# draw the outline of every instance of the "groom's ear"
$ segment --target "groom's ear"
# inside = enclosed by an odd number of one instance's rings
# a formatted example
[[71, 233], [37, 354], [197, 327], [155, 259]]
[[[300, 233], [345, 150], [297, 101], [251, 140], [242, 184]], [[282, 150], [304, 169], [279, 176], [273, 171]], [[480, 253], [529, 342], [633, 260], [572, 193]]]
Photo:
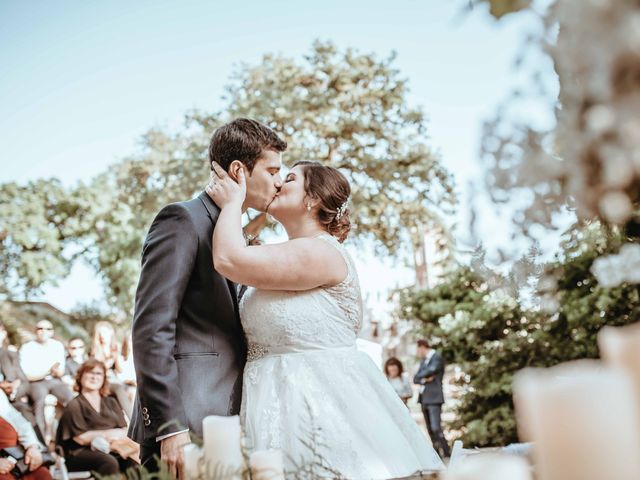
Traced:
[[231, 162], [228, 173], [231, 178], [235, 181], [237, 182], [238, 180], [238, 174], [239, 170], [245, 168], [244, 164], [238, 160], [235, 160]]

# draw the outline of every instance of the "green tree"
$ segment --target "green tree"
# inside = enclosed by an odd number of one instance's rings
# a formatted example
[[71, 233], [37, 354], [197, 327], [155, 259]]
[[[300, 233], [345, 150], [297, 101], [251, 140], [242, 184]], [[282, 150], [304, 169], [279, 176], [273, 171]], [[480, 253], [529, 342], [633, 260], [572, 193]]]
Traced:
[[[360, 53], [352, 49], [340, 50], [331, 42], [315, 42], [309, 54], [300, 61], [280, 56], [266, 55], [260, 65], [254, 67], [244, 66], [235, 72], [227, 89], [228, 116], [248, 116], [260, 119], [285, 136], [290, 144], [286, 157], [289, 164], [301, 159], [314, 159], [340, 169], [348, 176], [353, 188], [352, 209], [358, 236], [369, 236], [377, 240], [383, 251], [395, 253], [403, 246], [403, 240], [418, 242], [409, 232], [409, 228], [428, 223], [434, 212], [450, 213], [455, 202], [450, 175], [426, 143], [427, 128], [424, 114], [420, 109], [410, 107], [407, 99], [408, 83], [393, 66], [395, 55], [380, 59], [375, 55]], [[211, 124], [209, 117], [199, 118], [205, 127]]]
[[488, 4], [490, 13], [493, 16], [497, 19], [500, 19], [506, 15], [520, 11], [529, 8], [531, 4], [531, 0], [469, 0], [469, 5], [472, 6], [478, 4]]
[[552, 314], [539, 309], [525, 309], [503, 290], [493, 288], [491, 281], [464, 266], [446, 282], [432, 289], [418, 291], [407, 289], [400, 293], [400, 317], [419, 321], [418, 333], [433, 340], [449, 362], [459, 365], [463, 373], [456, 381], [462, 386], [462, 396], [454, 408], [456, 418], [449, 427], [461, 433], [461, 438], [466, 444], [478, 446], [496, 446], [518, 441], [512, 399], [512, 378], [517, 371], [525, 367], [547, 367], [579, 358], [596, 358], [598, 354], [596, 335], [603, 325], [624, 325], [640, 320], [640, 290], [637, 285], [624, 284], [614, 288], [604, 288], [598, 285], [590, 270], [595, 257], [616, 249], [623, 240], [619, 233], [608, 231], [598, 224], [586, 224], [570, 232], [564, 242], [562, 256], [545, 266], [546, 275], [554, 284], [550, 290], [556, 303]]
[[[152, 128], [143, 138], [142, 154], [125, 159], [94, 179], [89, 185], [66, 189], [57, 181], [43, 181], [23, 187], [11, 184], [3, 185], [2, 208], [9, 213], [10, 223], [0, 228], [2, 243], [0, 262], [10, 265], [16, 282], [23, 282], [29, 292], [66, 275], [74, 258], [83, 256], [104, 280], [108, 303], [127, 317], [132, 313], [135, 287], [138, 278], [141, 246], [148, 227], [157, 211], [165, 204], [190, 198], [203, 189], [208, 179], [207, 148], [212, 131], [222, 123], [238, 116], [248, 116], [261, 120], [283, 135], [291, 145], [284, 162], [313, 158], [341, 169], [353, 185], [352, 206], [355, 238], [372, 238], [378, 250], [398, 255], [420, 245], [420, 233], [442, 215], [450, 213], [455, 203], [451, 178], [426, 143], [426, 120], [421, 110], [410, 107], [407, 99], [408, 83], [393, 66], [394, 55], [381, 59], [373, 54], [362, 54], [350, 49], [341, 51], [329, 43], [316, 42], [302, 61], [267, 54], [258, 66], [243, 65], [235, 71], [228, 86], [223, 108], [213, 113], [194, 111], [187, 114], [185, 128], [174, 134]], [[15, 291], [15, 285], [6, 285], [8, 290]]]
[[350, 49], [341, 52], [331, 44], [317, 42], [302, 61], [267, 55], [258, 66], [242, 65], [234, 74], [228, 87], [225, 107], [218, 113], [189, 112], [184, 131], [174, 135], [152, 129], [143, 139], [143, 155], [123, 161], [94, 182], [94, 189], [114, 192], [109, 208], [105, 209], [94, 235], [97, 250], [90, 260], [105, 278], [110, 303], [130, 315], [139, 269], [139, 252], [148, 226], [156, 212], [166, 203], [190, 198], [203, 188], [208, 179], [207, 147], [212, 131], [222, 123], [238, 116], [247, 116], [261, 120], [283, 135], [291, 145], [285, 156], [285, 163], [312, 158], [341, 169], [349, 177], [353, 187], [352, 204], [355, 238], [371, 238], [382, 252], [400, 253], [420, 243], [419, 229], [436, 222], [438, 215], [450, 213], [455, 203], [451, 178], [426, 144], [426, 123], [422, 111], [408, 107], [406, 82], [393, 67], [393, 56], [381, 60], [372, 54], [360, 54]]
[[0, 281], [2, 293], [6, 296], [19, 296], [26, 297], [39, 292], [45, 283], [53, 284], [67, 275], [74, 260], [83, 255], [90, 246], [85, 240], [86, 234], [93, 228], [95, 207], [98, 202], [99, 193], [80, 183], [76, 188], [65, 188], [58, 179], [41, 179], [22, 186], [15, 183], [0, 184], [0, 263], [4, 275]]

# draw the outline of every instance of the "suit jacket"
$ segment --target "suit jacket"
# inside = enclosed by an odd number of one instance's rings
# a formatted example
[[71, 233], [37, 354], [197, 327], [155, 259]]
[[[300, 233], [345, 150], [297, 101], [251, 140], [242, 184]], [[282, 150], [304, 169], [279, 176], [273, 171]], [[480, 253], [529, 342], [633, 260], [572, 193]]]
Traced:
[[19, 354], [6, 348], [0, 348], [0, 374], [3, 380], [13, 381], [18, 379], [21, 380], [19, 388], [12, 393], [12, 398], [18, 399], [30, 393], [30, 383], [20, 364]]
[[[442, 387], [445, 365], [442, 357], [440, 353], [435, 351], [428, 363], [423, 360], [413, 380], [415, 384], [424, 385], [424, 389], [418, 398], [418, 402], [423, 405], [436, 404], [443, 404], [444, 400], [443, 387]], [[423, 382], [427, 377], [434, 377], [431, 382]]]
[[209, 415], [233, 415], [239, 412], [241, 398], [242, 372], [246, 358], [246, 343], [239, 319], [236, 286], [215, 271], [212, 258], [212, 234], [220, 210], [204, 192], [192, 200], [168, 205], [161, 210], [153, 221], [143, 246], [141, 273], [137, 289], [132, 334], [134, 359], [137, 381], [137, 392], [128, 436], [138, 442], [155, 442], [157, 437], [188, 428], [202, 438], [202, 419]]

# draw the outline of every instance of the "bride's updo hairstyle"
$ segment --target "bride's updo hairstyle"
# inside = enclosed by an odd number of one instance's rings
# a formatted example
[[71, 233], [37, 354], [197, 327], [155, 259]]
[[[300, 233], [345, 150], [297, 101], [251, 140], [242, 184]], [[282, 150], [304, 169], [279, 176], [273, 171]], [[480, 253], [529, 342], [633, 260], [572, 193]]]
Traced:
[[350, 184], [346, 178], [339, 170], [311, 161], [297, 161], [292, 168], [298, 166], [302, 167], [304, 175], [304, 189], [308, 196], [319, 201], [317, 215], [319, 221], [331, 235], [335, 237], [342, 243], [347, 237], [351, 227], [350, 214], [348, 203], [351, 192]]

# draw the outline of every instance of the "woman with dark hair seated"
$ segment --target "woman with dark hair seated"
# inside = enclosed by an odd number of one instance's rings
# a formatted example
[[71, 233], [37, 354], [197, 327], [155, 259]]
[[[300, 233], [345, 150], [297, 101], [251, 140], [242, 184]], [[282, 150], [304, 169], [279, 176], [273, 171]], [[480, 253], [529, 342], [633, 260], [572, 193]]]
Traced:
[[106, 376], [107, 372], [104, 363], [91, 358], [78, 369], [74, 389], [80, 393], [66, 407], [60, 420], [57, 435], [57, 442], [63, 449], [69, 471], [91, 470], [101, 475], [117, 474], [137, 465], [139, 446], [126, 437], [126, 423], [121, 405], [115, 397], [109, 395], [109, 384]]

